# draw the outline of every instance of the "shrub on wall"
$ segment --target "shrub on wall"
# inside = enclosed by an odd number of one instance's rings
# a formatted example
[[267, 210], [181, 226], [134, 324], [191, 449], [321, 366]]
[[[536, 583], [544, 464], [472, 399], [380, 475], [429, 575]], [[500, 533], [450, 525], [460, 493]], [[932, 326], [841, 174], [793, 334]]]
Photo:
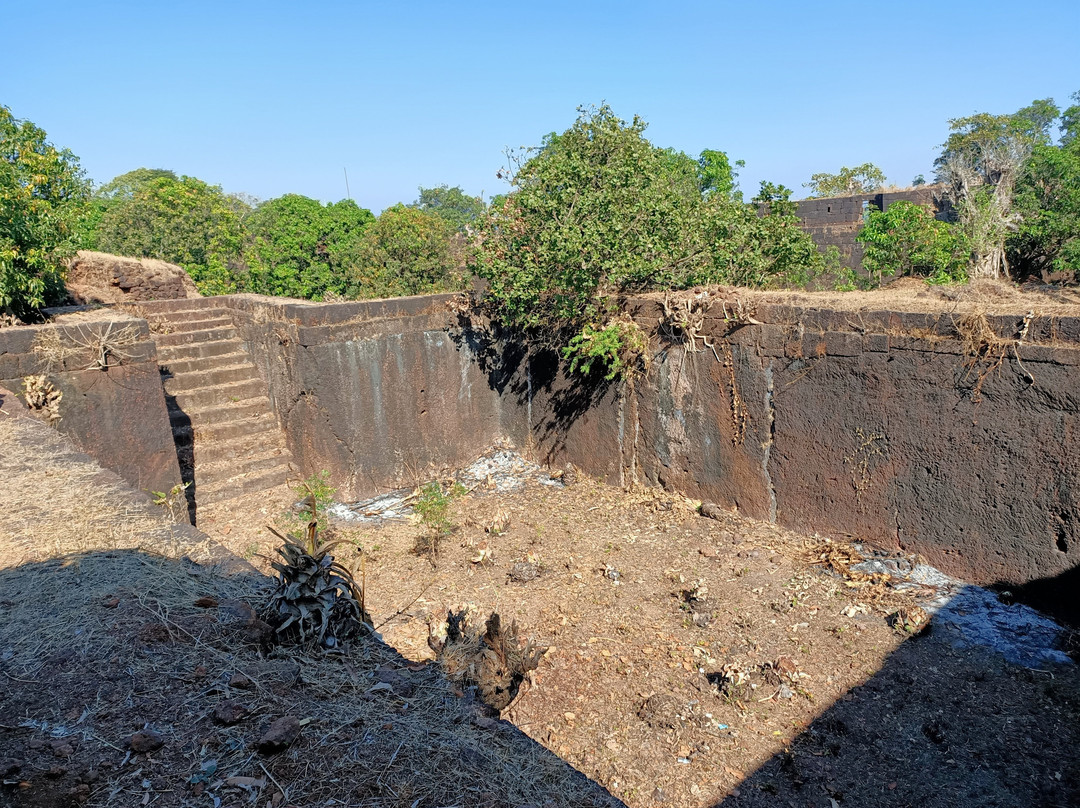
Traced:
[[967, 280], [968, 253], [963, 249], [963, 240], [949, 224], [935, 219], [933, 213], [924, 206], [905, 200], [900, 200], [889, 205], [886, 210], [871, 210], [865, 224], [855, 239], [864, 245], [863, 265], [872, 284], [880, 285], [883, 279], [897, 274], [923, 276], [931, 282], [940, 283]]

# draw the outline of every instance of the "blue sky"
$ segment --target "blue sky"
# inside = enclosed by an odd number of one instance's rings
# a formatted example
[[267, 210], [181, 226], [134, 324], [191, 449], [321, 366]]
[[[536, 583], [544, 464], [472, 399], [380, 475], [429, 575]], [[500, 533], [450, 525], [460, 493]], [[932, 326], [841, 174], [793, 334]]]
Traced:
[[139, 166], [167, 168], [264, 199], [292, 191], [330, 202], [346, 196], [343, 168], [347, 168], [352, 197], [373, 211], [417, 196], [417, 187], [446, 183], [491, 196], [507, 189], [495, 176], [506, 147], [537, 144], [545, 133], [571, 125], [577, 105], [608, 102], [621, 117], [643, 116], [652, 142], [695, 154], [708, 147], [746, 161], [740, 185], [752, 195], [761, 179], [784, 183], [801, 195], [810, 174], [871, 161], [882, 167], [890, 181], [905, 186], [918, 172], [928, 175], [950, 119], [977, 111], [1012, 112], [1036, 98], [1053, 97], [1062, 107], [1080, 86], [1080, 1], [1001, 3], [994, 0], [871, 2], [562, 3], [159, 2], [111, 3], [0, 0], [0, 103], [45, 129], [54, 144], [72, 149], [98, 184]]

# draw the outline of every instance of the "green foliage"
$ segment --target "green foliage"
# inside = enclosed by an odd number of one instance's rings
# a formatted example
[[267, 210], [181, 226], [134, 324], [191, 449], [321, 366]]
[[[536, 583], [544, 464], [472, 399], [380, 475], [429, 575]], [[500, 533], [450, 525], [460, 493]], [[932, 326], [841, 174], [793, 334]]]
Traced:
[[949, 121], [951, 132], [935, 165], [939, 181], [947, 183], [955, 200], [961, 229], [971, 251], [971, 275], [997, 277], [1008, 274], [1005, 241], [1009, 234], [1018, 228], [1024, 216], [1013, 206], [1015, 186], [1034, 149], [1051, 143], [1050, 128], [1059, 113], [1051, 99], [1037, 100], [1014, 114], [996, 115], [981, 113]]
[[782, 283], [823, 264], [823, 259], [793, 213], [789, 191], [771, 185], [762, 189], [768, 196], [759, 216], [758, 205], [744, 205], [734, 187], [734, 171], [723, 152], [705, 151], [697, 161], [678, 151], [655, 147], [644, 137], [645, 123], [637, 117], [628, 123], [605, 107], [580, 109], [577, 121], [565, 133], [548, 135], [539, 149], [530, 150], [510, 180], [513, 190], [502, 202], [493, 202], [479, 226], [479, 244], [471, 268], [488, 282], [488, 296], [504, 321], [571, 348], [565, 356], [579, 359], [576, 366], [621, 356], [621, 332], [610, 325], [619, 295], [640, 290], [679, 288], [708, 283], [733, 283], [760, 286]]
[[367, 227], [358, 245], [352, 272], [350, 295], [358, 297], [386, 297], [434, 293], [464, 288], [465, 278], [462, 269], [464, 263], [463, 242], [447, 221], [432, 213], [398, 204], [383, 211], [376, 221]]
[[445, 488], [439, 481], [432, 481], [420, 487], [413, 508], [425, 529], [425, 533], [417, 539], [416, 552], [428, 554], [433, 566], [435, 565], [440, 541], [455, 529], [450, 513], [450, 507], [454, 499], [463, 496], [466, 492], [463, 486], [456, 482]]
[[78, 223], [86, 212], [89, 187], [77, 158], [68, 150], [60, 150], [46, 141], [46, 133], [31, 122], [14, 118], [9, 108], [0, 105], [0, 312], [24, 317], [33, 310], [62, 298], [64, 262], [77, 249]]
[[[336, 488], [330, 485], [330, 472], [324, 469], [298, 483], [293, 489], [295, 495], [304, 501], [306, 508], [310, 511], [313, 502], [317, 517], [319, 530], [325, 534], [328, 530], [328, 524], [326, 516], [326, 509], [333, 504]], [[290, 514], [289, 523], [289, 531], [295, 530], [302, 524], [294, 514]]]
[[500, 315], [509, 322], [528, 328], [567, 323], [577, 327], [605, 321], [613, 308], [610, 296], [621, 290], [673, 285], [675, 276], [709, 266], [702, 197], [693, 160], [653, 146], [643, 136], [646, 124], [636, 116], [628, 125], [605, 106], [595, 109], [581, 109], [575, 125], [560, 135], [551, 135], [510, 179], [514, 189], [502, 206], [494, 206], [480, 228], [481, 248], [474, 259], [473, 270], [488, 281], [491, 296], [499, 303]]
[[937, 283], [966, 280], [967, 257], [955, 232], [947, 223], [936, 220], [930, 210], [913, 202], [903, 200], [891, 203], [885, 211], [875, 209], [871, 211], [856, 240], [864, 245], [863, 265], [872, 280], [880, 284], [882, 279], [896, 274], [926, 276], [930, 282]]
[[[152, 177], [140, 177], [135, 184], [121, 184], [122, 189], [103, 212], [96, 231], [98, 249], [127, 256], [157, 258], [184, 266], [204, 294], [217, 294], [237, 291], [235, 268], [243, 247], [243, 230], [236, 200], [226, 197], [219, 186], [211, 186], [193, 177], [174, 178], [169, 171]], [[118, 180], [139, 172], [129, 172]]]
[[1008, 260], [1019, 276], [1036, 275], [1045, 272], [1080, 272], [1080, 137], [1080, 92], [1072, 96], [1076, 103], [1061, 114], [1062, 132], [1059, 145], [1040, 143], [1034, 146], [1030, 157], [1017, 181], [1014, 204], [1022, 219], [1017, 231], [1007, 238]]
[[821, 173], [812, 174], [810, 182], [804, 184], [804, 187], [809, 188], [811, 197], [815, 198], [856, 195], [874, 192], [886, 183], [886, 178], [881, 169], [871, 163], [865, 163], [853, 168], [842, 167], [837, 174]]
[[578, 335], [574, 336], [562, 351], [563, 358], [571, 360], [571, 371], [588, 375], [596, 364], [606, 370], [604, 379], [609, 380], [626, 375], [645, 357], [648, 347], [647, 337], [637, 324], [628, 319], [614, 319], [602, 328], [595, 328], [587, 323]]
[[433, 213], [445, 221], [456, 232], [465, 233], [486, 212], [486, 206], [481, 198], [466, 195], [462, 189], [456, 186], [451, 188], [444, 184], [433, 188], [419, 188], [419, 198], [409, 206], [429, 213]]
[[745, 167], [745, 161], [739, 160], [732, 164], [725, 152], [716, 150], [703, 150], [698, 159], [698, 171], [700, 190], [705, 194], [715, 194], [741, 202], [741, 193], [736, 190], [737, 186], [738, 169]]
[[364, 230], [374, 219], [371, 213], [348, 200], [324, 206], [317, 201], [300, 195], [289, 194], [260, 204], [245, 220], [249, 240], [245, 253], [249, 273], [243, 284], [246, 290], [264, 294], [321, 300], [328, 294], [345, 295], [349, 290], [349, 266], [356, 256]]

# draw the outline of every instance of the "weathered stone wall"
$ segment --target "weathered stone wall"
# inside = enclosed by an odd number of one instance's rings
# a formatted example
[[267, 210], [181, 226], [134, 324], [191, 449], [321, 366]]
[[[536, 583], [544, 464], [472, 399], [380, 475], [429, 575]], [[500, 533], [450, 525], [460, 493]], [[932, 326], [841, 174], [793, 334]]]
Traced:
[[[569, 424], [551, 400], [533, 399], [533, 431], [540, 453], [553, 464], [569, 459], [612, 482], [638, 481], [673, 488], [803, 532], [856, 538], [924, 554], [937, 566], [971, 581], [1021, 583], [1063, 573], [1080, 561], [1080, 318], [1035, 318], [1022, 345], [1016, 345], [1024, 315], [986, 317], [1001, 342], [970, 344], [971, 331], [959, 315], [824, 311], [772, 305], [758, 307], [755, 323], [732, 329], [719, 300], [713, 300], [699, 332], [716, 350], [697, 340], [693, 352], [677, 340], [659, 341], [647, 375], [614, 394], [609, 389]], [[633, 304], [634, 316], [643, 327], [654, 327], [663, 314], [659, 302], [641, 299]], [[976, 359], [971, 348], [991, 353]]]
[[936, 185], [929, 185], [896, 192], [871, 193], [853, 196], [809, 199], [798, 201], [796, 215], [802, 220], [802, 226], [812, 237], [819, 248], [823, 251], [830, 247], [837, 247], [844, 265], [856, 271], [860, 268], [864, 250], [861, 244], [856, 241], [856, 237], [863, 224], [866, 211], [872, 207], [884, 211], [894, 202], [904, 200], [929, 207], [939, 218], [950, 216], [951, 209], [942, 197], [943, 187]]
[[69, 263], [65, 283], [70, 294], [77, 303], [114, 303], [196, 298], [201, 296], [191, 278], [182, 267], [156, 259], [139, 259], [86, 250], [77, 253]]
[[[250, 296], [215, 299], [214, 306], [228, 308], [260, 370], [295, 461], [305, 475], [327, 468], [342, 497], [359, 497], [428, 477], [434, 470], [463, 463], [503, 438], [555, 466], [570, 462], [613, 484], [658, 484], [801, 531], [855, 538], [922, 553], [933, 563], [970, 581], [1020, 583], [1056, 576], [1078, 566], [1080, 536], [1080, 317], [1035, 317], [1018, 345], [1024, 315], [987, 316], [981, 337], [960, 314], [835, 311], [760, 303], [751, 322], [732, 323], [733, 301], [716, 294], [693, 303], [700, 320], [692, 342], [665, 325], [662, 302], [649, 297], [631, 300], [630, 314], [655, 336], [648, 371], [628, 384], [567, 377], [554, 352], [534, 350], [499, 332], [448, 295], [343, 304], [316, 304]], [[155, 374], [133, 362], [106, 372], [67, 369], [60, 379], [66, 395], [105, 397], [95, 421], [61, 423], [81, 441], [97, 440], [96, 458], [117, 448], [132, 419], [132, 389], [143, 407], [161, 399]], [[25, 337], [15, 360], [4, 354], [6, 387], [37, 368]], [[118, 450], [125, 458], [155, 451], [133, 447]], [[167, 435], [142, 445], [169, 446]]]
[[[19, 393], [27, 376], [42, 374], [62, 393], [56, 429], [68, 436], [78, 448], [140, 490], [167, 491], [182, 482], [156, 360], [156, 351], [145, 321], [105, 309], [100, 313], [83, 313], [75, 322], [0, 328], [0, 386]], [[51, 361], [34, 347], [46, 332], [53, 332], [71, 353], [59, 360], [54, 354]], [[114, 345], [106, 370], [97, 366], [98, 347], [101, 343]]]
[[341, 497], [356, 498], [430, 477], [432, 470], [466, 462], [515, 429], [505, 428], [499, 390], [492, 388], [449, 305], [455, 296], [445, 295], [379, 301], [316, 305], [255, 296], [233, 296], [228, 304], [242, 338], [268, 384], [268, 390], [294, 460], [304, 475], [328, 469]]

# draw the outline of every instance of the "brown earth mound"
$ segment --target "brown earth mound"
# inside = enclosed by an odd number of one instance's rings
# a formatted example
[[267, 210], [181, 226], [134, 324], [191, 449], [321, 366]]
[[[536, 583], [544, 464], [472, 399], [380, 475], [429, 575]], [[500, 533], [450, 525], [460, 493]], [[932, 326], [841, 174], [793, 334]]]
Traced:
[[69, 264], [66, 283], [69, 293], [79, 303], [116, 303], [132, 301], [196, 298], [201, 297], [192, 280], [181, 266], [154, 259], [138, 259], [85, 250], [78, 252]]

